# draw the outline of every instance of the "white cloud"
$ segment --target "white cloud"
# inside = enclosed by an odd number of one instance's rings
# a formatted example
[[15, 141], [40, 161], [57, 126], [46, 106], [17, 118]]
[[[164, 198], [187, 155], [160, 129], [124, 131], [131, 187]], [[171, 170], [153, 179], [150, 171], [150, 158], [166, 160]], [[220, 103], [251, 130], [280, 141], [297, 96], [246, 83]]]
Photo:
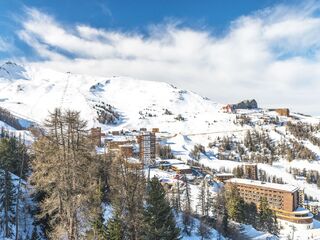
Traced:
[[10, 52], [14, 50], [14, 46], [12, 45], [11, 41], [5, 39], [0, 36], [0, 52]]
[[320, 87], [320, 45], [320, 18], [315, 14], [319, 9], [320, 5], [316, 2], [308, 2], [303, 5], [290, 7], [282, 5], [261, 11], [235, 20], [224, 35], [214, 35], [208, 31], [185, 28], [173, 23], [169, 23], [165, 25], [151, 26], [149, 34], [145, 36], [135, 32], [118, 32], [105, 29], [98, 29], [84, 25], [65, 26], [52, 17], [36, 9], [26, 9], [27, 18], [21, 23], [22, 27], [18, 34], [20, 38], [32, 47], [44, 60], [36, 63], [60, 70], [73, 72], [107, 76], [114, 75], [123, 75], [156, 81], [165, 81], [195, 91], [216, 101], [225, 102], [232, 102], [245, 98], [255, 98], [265, 106], [287, 106], [299, 111], [320, 114], [319, 104], [320, 96], [317, 91]]

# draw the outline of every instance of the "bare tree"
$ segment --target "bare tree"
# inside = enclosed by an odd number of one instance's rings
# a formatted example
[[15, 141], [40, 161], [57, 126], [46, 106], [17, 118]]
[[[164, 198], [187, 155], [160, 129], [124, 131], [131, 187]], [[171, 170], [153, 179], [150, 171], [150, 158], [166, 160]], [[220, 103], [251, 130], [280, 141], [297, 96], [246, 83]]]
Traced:
[[35, 157], [32, 163], [33, 173], [31, 179], [37, 190], [44, 191], [46, 195], [44, 200], [40, 203], [41, 211], [40, 217], [49, 216], [52, 231], [48, 234], [54, 239], [67, 238], [71, 240], [75, 240], [81, 238], [83, 234], [82, 229], [89, 228], [92, 221], [98, 216], [100, 209], [100, 195], [96, 153], [89, 143], [90, 141], [86, 128], [86, 122], [80, 119], [80, 113], [75, 111], [67, 111], [62, 113], [60, 109], [56, 109], [49, 117], [45, 124], [46, 130], [46, 134], [37, 140], [33, 145], [33, 149]]

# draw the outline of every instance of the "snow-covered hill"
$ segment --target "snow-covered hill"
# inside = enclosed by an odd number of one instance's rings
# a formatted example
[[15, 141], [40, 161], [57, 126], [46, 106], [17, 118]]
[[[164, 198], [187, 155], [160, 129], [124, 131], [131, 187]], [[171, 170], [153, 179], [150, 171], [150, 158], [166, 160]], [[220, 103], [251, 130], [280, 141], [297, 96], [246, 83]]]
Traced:
[[[97, 125], [97, 115], [94, 105], [103, 103], [112, 105], [122, 115], [117, 128], [158, 127], [176, 133], [197, 133], [227, 129], [232, 130], [237, 128], [232, 122], [233, 116], [219, 112], [221, 105], [213, 102], [192, 92], [179, 89], [166, 83], [145, 81], [123, 77], [108, 77], [104, 78], [60, 72], [28, 66], [23, 67], [13, 63], [7, 63], [2, 66], [3, 70], [0, 75], [0, 106], [21, 117], [41, 123], [54, 108], [59, 107], [80, 110], [84, 118], [88, 120], [90, 126]], [[176, 121], [179, 114], [186, 120]]]
[[[22, 66], [11, 62], [3, 64], [0, 68], [0, 107], [8, 110], [26, 123], [30, 121], [42, 124], [49, 112], [58, 107], [65, 109], [80, 110], [83, 118], [87, 120], [90, 127], [100, 126], [105, 131], [114, 130], [148, 128], [160, 128], [164, 143], [170, 145], [176, 158], [180, 158], [185, 161], [192, 160], [191, 153], [196, 144], [202, 144], [206, 149], [205, 153], [201, 153], [198, 162], [217, 171], [222, 170], [231, 171], [241, 163], [238, 159], [218, 160], [219, 146], [210, 147], [210, 143], [214, 142], [219, 137], [229, 136], [236, 141], [242, 141], [247, 131], [252, 130], [268, 133], [271, 139], [276, 145], [288, 141], [297, 141], [316, 155], [316, 159], [307, 161], [303, 159], [296, 159], [290, 163], [283, 158], [271, 165], [259, 162], [258, 167], [266, 172], [268, 177], [282, 178], [284, 182], [297, 185], [304, 189], [306, 194], [320, 201], [320, 191], [314, 183], [311, 184], [304, 180], [297, 180], [290, 171], [294, 169], [310, 171], [316, 169], [319, 173], [320, 147], [307, 140], [298, 139], [286, 130], [285, 124], [289, 121], [293, 121], [311, 124], [320, 124], [320, 118], [294, 113], [290, 117], [280, 116], [274, 112], [263, 109], [241, 110], [236, 114], [224, 113], [220, 110], [224, 104], [215, 103], [190, 91], [183, 90], [163, 82], [154, 82], [122, 77], [99, 77], [69, 73], [64, 73], [32, 66]], [[238, 120], [239, 114], [250, 119], [250, 123], [239, 124]], [[101, 120], [101, 112], [108, 112], [108, 117]], [[111, 116], [112, 123], [101, 123]], [[17, 131], [0, 122], [2, 126], [12, 131]], [[31, 134], [25, 131], [28, 139], [32, 140]], [[314, 133], [315, 137], [320, 138], [320, 131]], [[277, 123], [272, 122], [277, 118]]]

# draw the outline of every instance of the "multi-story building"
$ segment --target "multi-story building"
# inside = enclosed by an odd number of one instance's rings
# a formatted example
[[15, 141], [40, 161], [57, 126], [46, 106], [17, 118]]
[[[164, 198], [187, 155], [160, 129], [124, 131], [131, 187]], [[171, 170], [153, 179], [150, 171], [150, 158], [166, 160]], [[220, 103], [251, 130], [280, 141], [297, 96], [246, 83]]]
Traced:
[[151, 132], [144, 131], [138, 136], [138, 140], [140, 155], [140, 159], [143, 164], [147, 166], [154, 163], [156, 156], [156, 137], [155, 133]]
[[304, 202], [303, 207], [309, 210], [311, 210], [309, 211], [315, 215], [318, 215], [319, 214], [320, 202], [314, 201], [306, 201], [308, 202]]
[[215, 174], [214, 175], [214, 180], [218, 182], [225, 182], [227, 180], [234, 178], [234, 174], [230, 173], [217, 173]]
[[257, 180], [258, 180], [258, 173], [257, 164], [249, 163], [245, 164], [243, 166], [244, 177], [248, 179]]
[[134, 149], [132, 144], [123, 144], [125, 145], [120, 145], [119, 148], [121, 156], [122, 156], [126, 158], [132, 158], [134, 155]]
[[305, 201], [305, 197], [304, 190], [303, 189], [299, 189], [299, 206], [302, 206], [300, 207], [304, 206]]
[[101, 146], [102, 142], [101, 144], [101, 137], [106, 135], [104, 134], [103, 134], [100, 127], [96, 127], [98, 128], [91, 128], [91, 134], [90, 136], [92, 140], [92, 143], [97, 146]]
[[283, 224], [287, 225], [294, 224], [295, 227], [307, 229], [312, 228], [313, 224], [313, 215], [307, 210], [302, 208], [298, 208], [299, 204], [299, 189], [293, 185], [283, 184], [269, 183], [258, 181], [246, 179], [233, 178], [226, 181], [226, 187], [227, 189], [233, 186], [236, 186], [238, 190], [240, 195], [244, 200], [246, 202], [251, 203], [255, 203], [259, 209], [259, 203], [261, 198], [266, 198], [270, 207], [276, 214], [278, 219], [283, 221]]

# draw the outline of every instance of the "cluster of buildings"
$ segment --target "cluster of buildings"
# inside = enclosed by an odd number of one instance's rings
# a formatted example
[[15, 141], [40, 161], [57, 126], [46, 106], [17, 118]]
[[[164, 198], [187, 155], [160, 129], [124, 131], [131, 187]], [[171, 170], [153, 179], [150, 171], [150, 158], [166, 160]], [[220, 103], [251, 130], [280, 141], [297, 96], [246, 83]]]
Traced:
[[[251, 108], [247, 108], [246, 106], [243, 108], [240, 107], [240, 108], [235, 104], [227, 104], [223, 106], [222, 105], [221, 111], [225, 113], [230, 113], [232, 114], [237, 113], [237, 109], [253, 109]], [[280, 116], [290, 117], [290, 110], [287, 108], [276, 108], [274, 109], [267, 109], [268, 111], [275, 112]]]
[[293, 226], [297, 229], [309, 229], [313, 228], [313, 215], [310, 208], [304, 208], [304, 193], [297, 187], [292, 185], [263, 182], [258, 180], [258, 170], [256, 164], [243, 164], [244, 178], [235, 178], [229, 172], [228, 174], [224, 173], [216, 174], [215, 178], [225, 183], [226, 190], [235, 186], [238, 190], [241, 197], [248, 203], [255, 203], [259, 209], [259, 203], [261, 198], [265, 198], [273, 211], [274, 211], [281, 226], [287, 226], [291, 227]]
[[118, 155], [125, 157], [129, 162], [141, 165], [142, 166], [150, 166], [157, 167], [163, 170], [173, 170], [176, 174], [180, 174], [184, 175], [193, 173], [191, 167], [180, 160], [174, 159], [170, 159], [162, 160], [159, 158], [160, 138], [161, 140], [159, 128], [153, 128], [149, 131], [145, 128], [128, 132], [122, 131], [113, 131], [106, 134], [102, 133], [101, 128], [92, 128], [91, 133], [92, 143], [97, 146], [105, 146], [105, 154], [110, 157]]
[[[234, 186], [238, 189], [240, 195], [247, 203], [255, 203], [259, 209], [259, 202], [262, 197], [266, 198], [271, 208], [276, 214], [280, 224], [284, 226], [286, 225], [290, 227], [293, 225], [298, 229], [309, 229], [313, 228], [313, 213], [318, 215], [319, 209], [317, 204], [306, 203], [304, 199], [304, 193], [297, 187], [287, 184], [282, 184], [263, 182], [258, 180], [258, 169], [256, 164], [247, 164], [242, 165], [243, 174], [243, 178], [236, 178], [232, 173], [216, 173], [213, 179], [218, 182], [221, 182], [225, 184], [226, 189], [230, 188]], [[192, 175], [192, 168], [181, 160], [175, 159], [168, 159], [162, 160], [158, 157], [159, 153], [160, 141], [159, 128], [154, 128], [149, 131], [145, 128], [135, 131], [128, 132], [118, 131], [114, 131], [107, 134], [102, 133], [100, 128], [95, 128], [91, 130], [92, 143], [101, 146], [105, 145], [105, 154], [111, 156], [119, 154], [135, 163], [145, 166], [151, 166], [156, 167], [162, 170], [167, 170], [174, 172], [178, 175]]]
[[91, 133], [92, 143], [97, 146], [105, 146], [105, 154], [108, 156], [121, 155], [128, 159], [134, 159], [139, 160], [142, 165], [146, 166], [153, 165], [158, 154], [158, 147], [159, 145], [157, 135], [159, 132], [159, 128], [154, 128], [149, 131], [144, 128], [130, 132], [120, 131], [113, 131], [106, 134], [102, 132], [101, 127], [91, 128]]

